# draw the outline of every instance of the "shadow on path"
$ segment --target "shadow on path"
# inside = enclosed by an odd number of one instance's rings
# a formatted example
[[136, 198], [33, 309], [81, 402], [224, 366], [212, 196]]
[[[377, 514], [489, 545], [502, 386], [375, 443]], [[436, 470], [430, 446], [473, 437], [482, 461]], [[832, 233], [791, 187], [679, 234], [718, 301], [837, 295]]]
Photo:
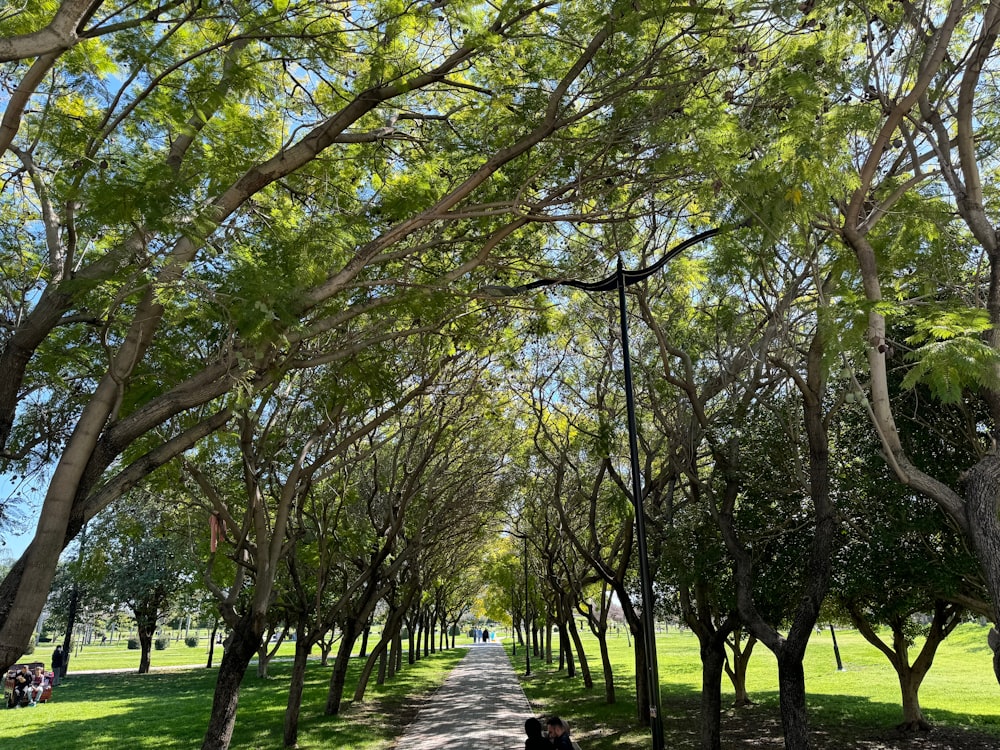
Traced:
[[533, 714], [503, 647], [497, 643], [471, 645], [467, 654], [407, 728], [394, 747], [401, 750], [524, 750], [524, 721]]

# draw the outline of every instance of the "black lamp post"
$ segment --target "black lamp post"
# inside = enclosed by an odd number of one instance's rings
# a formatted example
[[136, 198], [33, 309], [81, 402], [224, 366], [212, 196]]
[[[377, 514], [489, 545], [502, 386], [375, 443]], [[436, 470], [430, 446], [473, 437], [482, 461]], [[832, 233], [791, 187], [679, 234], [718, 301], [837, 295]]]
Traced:
[[531, 648], [531, 639], [532, 631], [529, 613], [529, 591], [528, 562], [527, 555], [528, 549], [527, 540], [528, 542], [527, 534], [523, 535], [523, 558], [524, 580], [525, 591], [524, 592], [524, 603], [525, 651], [526, 669], [525, 676], [531, 676], [531, 660], [530, 656]]
[[625, 277], [622, 262], [619, 255], [616, 274], [618, 290], [624, 378], [629, 442], [630, 468], [633, 500], [635, 508], [635, 519], [643, 613], [644, 633], [650, 725], [654, 750], [663, 750], [663, 727], [660, 712], [660, 698], [658, 668], [655, 639], [652, 584], [649, 570], [637, 440], [637, 430], [633, 384], [631, 369], [625, 293]]
[[629, 441], [630, 467], [638, 552], [646, 665], [650, 723], [653, 750], [664, 750], [663, 728], [660, 707], [659, 680], [655, 641], [652, 581], [650, 576], [643, 507], [634, 397], [629, 348], [628, 325], [625, 291], [626, 287], [644, 280], [664, 267], [667, 262], [686, 249], [723, 232], [724, 228], [715, 228], [698, 234], [682, 242], [670, 250], [654, 264], [638, 271], [625, 271], [620, 255], [615, 273], [604, 279], [594, 282], [585, 282], [574, 279], [540, 279], [515, 287], [490, 286], [482, 289], [489, 296], [511, 296], [547, 286], [567, 286], [593, 292], [617, 290], [618, 295]]

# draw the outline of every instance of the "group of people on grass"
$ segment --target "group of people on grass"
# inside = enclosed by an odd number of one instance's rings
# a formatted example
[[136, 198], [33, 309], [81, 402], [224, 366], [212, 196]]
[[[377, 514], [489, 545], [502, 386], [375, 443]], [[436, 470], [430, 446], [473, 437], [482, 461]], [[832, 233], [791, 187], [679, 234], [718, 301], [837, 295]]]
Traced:
[[20, 669], [12, 676], [13, 686], [8, 702], [8, 708], [25, 707], [34, 707], [42, 700], [47, 687], [56, 686], [63, 664], [63, 652], [61, 646], [57, 646], [52, 658], [52, 672], [47, 674], [42, 666], [36, 666], [32, 669], [27, 665], [21, 665]]
[[49, 679], [41, 666], [37, 666], [32, 670], [26, 665], [22, 665], [19, 671], [15, 673], [13, 680], [13, 694], [11, 702], [12, 707], [29, 706], [33, 707], [41, 700], [45, 687], [49, 683]]
[[573, 746], [569, 736], [569, 728], [567, 722], [557, 716], [552, 716], [546, 721], [547, 737], [543, 735], [541, 722], [537, 718], [531, 717], [525, 721], [525, 731], [527, 735], [525, 742], [525, 750], [551, 750], [555, 747], [559, 750], [572, 750]]

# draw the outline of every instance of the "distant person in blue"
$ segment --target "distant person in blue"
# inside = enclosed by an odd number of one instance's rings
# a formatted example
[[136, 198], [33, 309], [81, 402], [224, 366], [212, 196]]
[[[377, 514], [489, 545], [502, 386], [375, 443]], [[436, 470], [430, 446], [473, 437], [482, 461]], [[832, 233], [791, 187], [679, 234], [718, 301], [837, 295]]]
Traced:
[[572, 750], [573, 746], [569, 736], [569, 728], [565, 721], [557, 716], [552, 716], [547, 720], [548, 737], [551, 742], [553, 747], [559, 750]]
[[525, 750], [551, 750], [552, 746], [542, 735], [542, 723], [536, 718], [532, 717], [525, 720], [525, 731], [527, 738], [525, 741]]

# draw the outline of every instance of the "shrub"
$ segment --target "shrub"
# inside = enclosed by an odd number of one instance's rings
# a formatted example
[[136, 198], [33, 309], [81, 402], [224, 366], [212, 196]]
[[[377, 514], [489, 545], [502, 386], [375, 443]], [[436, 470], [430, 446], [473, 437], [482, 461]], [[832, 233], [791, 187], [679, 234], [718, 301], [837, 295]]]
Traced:
[[35, 650], [35, 636], [32, 636], [24, 651], [24, 654], [33, 654]]
[[156, 650], [165, 650], [169, 645], [170, 641], [169, 637], [159, 637], [155, 639], [154, 644]]
[[193, 648], [199, 646], [199, 638], [196, 636], [186, 636], [185, 639], [185, 644], [189, 647]]
[[127, 650], [139, 650], [140, 646], [137, 638], [129, 638], [127, 642]]

